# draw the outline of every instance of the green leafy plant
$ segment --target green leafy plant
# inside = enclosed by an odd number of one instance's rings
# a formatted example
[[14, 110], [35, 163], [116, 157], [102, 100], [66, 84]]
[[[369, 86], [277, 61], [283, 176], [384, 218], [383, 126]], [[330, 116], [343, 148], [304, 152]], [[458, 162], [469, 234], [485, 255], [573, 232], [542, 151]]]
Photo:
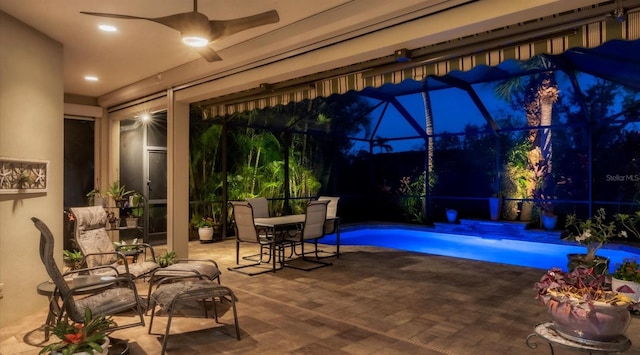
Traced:
[[64, 355], [68, 355], [80, 352], [94, 353], [92, 351], [103, 352], [101, 340], [105, 339], [107, 331], [116, 324], [111, 317], [101, 316], [93, 318], [90, 309], [86, 307], [83, 320], [80, 324], [68, 320], [68, 315], [65, 315], [63, 319], [57, 322], [54, 326], [50, 326], [52, 333], [62, 341], [45, 346], [38, 354], [44, 354], [48, 352], [55, 351], [61, 352]]
[[593, 261], [595, 258], [595, 253], [606, 243], [612, 238], [616, 236], [626, 238], [627, 234], [625, 230], [618, 232], [616, 225], [613, 221], [607, 223], [606, 218], [606, 213], [604, 208], [600, 208], [593, 217], [583, 221], [579, 219], [574, 215], [567, 215], [566, 227], [569, 235], [565, 239], [575, 241], [587, 248], [587, 255], [585, 258], [586, 261]]
[[614, 272], [613, 277], [620, 280], [631, 281], [631, 282], [640, 283], [640, 262], [636, 259], [624, 259], [622, 263], [616, 265], [616, 268]]
[[138, 238], [133, 238], [130, 243], [128, 243], [124, 240], [119, 242], [113, 242], [114, 246], [117, 251], [129, 251], [136, 250], [140, 248], [140, 246], [138, 243]]
[[197, 228], [213, 227], [214, 223], [215, 225], [215, 221], [213, 218], [209, 217], [203, 217], [193, 225]]
[[156, 261], [160, 267], [166, 267], [175, 263], [175, 259], [177, 258], [176, 252], [174, 251], [170, 251], [156, 257]]
[[128, 207], [132, 210], [129, 212], [129, 216], [139, 218], [143, 216], [144, 214], [144, 205], [145, 199], [143, 195], [137, 192], [132, 192], [132, 194], [129, 199], [130, 203]]
[[63, 253], [63, 259], [66, 264], [71, 267], [72, 271], [73, 270], [81, 268], [84, 261], [84, 257], [81, 251], [73, 250], [64, 250]]
[[133, 190], [126, 190], [126, 189], [125, 185], [121, 185], [119, 180], [115, 180], [109, 187], [106, 192], [106, 195], [112, 198], [118, 203], [120, 201], [124, 201], [125, 197], [134, 192]]
[[88, 199], [88, 203], [91, 207], [92, 206], [95, 204], [95, 199], [97, 198], [101, 198], [102, 196], [102, 195], [99, 189], [94, 189], [87, 193], [86, 195]]
[[640, 211], [635, 212], [637, 213], [631, 215], [619, 213], [615, 215], [615, 219], [619, 222], [624, 230], [633, 235], [637, 238], [640, 238]]

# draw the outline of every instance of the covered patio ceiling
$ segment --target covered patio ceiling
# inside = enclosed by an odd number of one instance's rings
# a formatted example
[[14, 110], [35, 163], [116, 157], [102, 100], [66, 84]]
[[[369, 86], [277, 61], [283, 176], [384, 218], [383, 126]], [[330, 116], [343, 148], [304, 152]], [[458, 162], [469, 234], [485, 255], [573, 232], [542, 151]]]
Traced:
[[494, 131], [500, 129], [491, 114], [477, 94], [472, 85], [484, 83], [505, 81], [518, 77], [526, 76], [548, 71], [563, 71], [574, 78], [576, 72], [581, 72], [616, 83], [635, 90], [640, 90], [640, 40], [627, 41], [619, 40], [612, 40], [594, 48], [571, 48], [562, 53], [554, 55], [540, 54], [546, 59], [544, 68], [530, 66], [521, 61], [509, 60], [492, 67], [484, 65], [478, 66], [468, 71], [455, 70], [441, 76], [431, 74], [421, 81], [409, 79], [397, 84], [386, 84], [379, 88], [367, 87], [357, 93], [362, 96], [387, 102], [394, 106], [402, 117], [414, 128], [419, 136], [426, 138], [426, 134], [419, 124], [401, 104], [396, 98], [400, 96], [415, 94], [427, 91], [443, 90], [454, 87], [465, 91], [470, 97]]
[[[388, 82], [378, 87], [367, 86], [360, 90], [349, 90], [348, 93], [355, 94], [379, 102], [374, 108], [385, 104], [385, 108], [372, 124], [375, 127], [365, 139], [354, 137], [350, 139], [372, 142], [385, 133], [378, 130], [381, 121], [391, 112], [403, 118], [413, 129], [414, 134], [403, 137], [396, 137], [389, 140], [427, 138], [423, 124], [405, 107], [398, 97], [420, 94], [425, 90], [429, 92], [457, 88], [465, 92], [476, 106], [490, 127], [495, 131], [500, 130], [491, 113], [473, 87], [478, 84], [504, 81], [518, 77], [526, 76], [546, 71], [562, 71], [571, 76], [575, 76], [576, 72], [581, 72], [619, 84], [634, 90], [640, 90], [640, 39], [634, 40], [612, 40], [593, 48], [574, 47], [557, 54], [540, 54], [546, 59], [544, 68], [525, 65], [526, 61], [514, 60], [505, 60], [494, 66], [479, 65], [470, 70], [452, 70], [443, 75], [431, 74], [420, 80], [409, 78], [397, 83]], [[254, 124], [253, 128], [260, 128], [270, 130], [280, 130], [297, 131], [284, 116], [283, 121], [265, 120]], [[315, 134], [327, 134], [325, 127], [310, 124], [305, 126], [308, 131], [296, 133]], [[303, 103], [311, 99], [306, 98], [300, 101], [293, 100], [287, 104]], [[386, 106], [391, 106], [394, 110], [387, 110]]]

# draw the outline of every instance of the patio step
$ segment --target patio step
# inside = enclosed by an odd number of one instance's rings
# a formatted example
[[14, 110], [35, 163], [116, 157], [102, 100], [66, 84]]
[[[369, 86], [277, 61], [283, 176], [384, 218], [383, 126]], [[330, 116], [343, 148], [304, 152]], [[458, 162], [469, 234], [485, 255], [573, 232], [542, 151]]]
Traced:
[[526, 229], [527, 222], [511, 221], [494, 221], [466, 219], [461, 219], [458, 224], [438, 222], [435, 223], [436, 230], [441, 233], [460, 234], [483, 237], [484, 236], [500, 237], [511, 239], [522, 239], [533, 240], [543, 242], [560, 242], [561, 230], [548, 231], [541, 229]]

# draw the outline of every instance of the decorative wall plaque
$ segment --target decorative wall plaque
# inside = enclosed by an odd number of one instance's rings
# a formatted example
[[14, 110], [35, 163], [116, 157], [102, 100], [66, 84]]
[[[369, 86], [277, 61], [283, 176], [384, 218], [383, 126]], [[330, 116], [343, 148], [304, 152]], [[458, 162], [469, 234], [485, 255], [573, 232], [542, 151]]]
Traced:
[[31, 193], [38, 193], [47, 192], [48, 184], [47, 173], [49, 161], [19, 159], [0, 157], [0, 194]]

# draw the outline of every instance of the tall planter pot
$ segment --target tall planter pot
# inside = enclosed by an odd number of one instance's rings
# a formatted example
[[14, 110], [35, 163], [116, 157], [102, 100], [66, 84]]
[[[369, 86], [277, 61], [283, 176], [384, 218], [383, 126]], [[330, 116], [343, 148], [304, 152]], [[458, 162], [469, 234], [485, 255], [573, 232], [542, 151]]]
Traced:
[[446, 213], [447, 221], [450, 223], [455, 223], [457, 222], [458, 214], [457, 210], [453, 209], [446, 209]]
[[490, 199], [489, 197], [490, 216], [491, 220], [499, 220], [500, 216], [501, 206], [501, 199], [497, 197], [491, 197]]
[[213, 227], [199, 227], [198, 230], [199, 239], [201, 243], [211, 243], [213, 240]]
[[542, 227], [546, 230], [554, 230], [556, 227], [558, 219], [557, 215], [552, 215], [544, 214], [544, 212], [541, 216], [541, 221]]

